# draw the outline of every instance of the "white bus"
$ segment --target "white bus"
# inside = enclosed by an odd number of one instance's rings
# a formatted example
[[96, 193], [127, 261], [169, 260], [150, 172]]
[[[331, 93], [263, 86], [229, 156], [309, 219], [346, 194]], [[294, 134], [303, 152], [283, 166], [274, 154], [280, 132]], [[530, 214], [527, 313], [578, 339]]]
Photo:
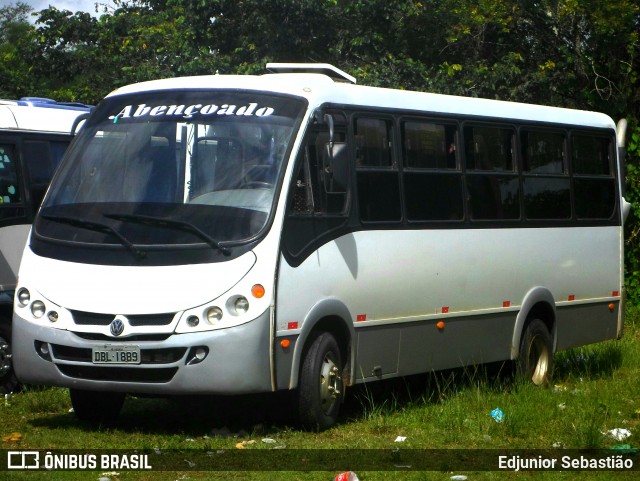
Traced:
[[315, 430], [335, 424], [346, 387], [365, 382], [480, 363], [516, 359], [521, 372], [540, 385], [548, 381], [555, 351], [621, 336], [623, 324], [623, 219], [625, 210], [613, 120], [603, 114], [532, 105], [359, 86], [347, 75], [327, 64], [269, 64], [272, 73], [260, 76], [209, 76], [151, 81], [118, 89], [103, 100], [86, 123], [53, 180], [24, 253], [15, 304], [13, 336], [17, 376], [25, 382], [68, 387], [77, 417], [92, 420], [113, 418], [120, 411], [125, 395], [235, 394], [292, 390], [301, 424]]
[[83, 104], [58, 102], [42, 98], [24, 98], [19, 100], [0, 100], [0, 394], [8, 393], [16, 388], [17, 382], [13, 372], [10, 342], [11, 332], [12, 307], [20, 261], [32, 222], [54, 171], [72, 138], [71, 131], [75, 121], [89, 112], [89, 107]]

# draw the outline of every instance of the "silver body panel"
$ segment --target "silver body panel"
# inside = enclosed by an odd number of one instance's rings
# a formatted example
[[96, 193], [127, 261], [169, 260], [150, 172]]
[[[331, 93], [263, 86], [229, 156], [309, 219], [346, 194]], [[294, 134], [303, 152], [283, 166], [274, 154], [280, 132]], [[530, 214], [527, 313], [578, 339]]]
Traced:
[[[278, 286], [277, 335], [287, 336], [289, 323], [302, 319], [324, 302], [345, 306], [355, 333], [352, 379], [365, 380], [516, 358], [522, 326], [531, 308], [538, 302], [548, 303], [558, 311], [557, 345], [561, 348], [616, 337], [619, 332], [619, 288], [621, 277], [620, 263], [610, 261], [618, 258], [622, 232], [618, 226], [588, 228], [486, 229], [361, 231], [343, 236], [322, 246], [298, 267], [289, 266], [282, 258]], [[289, 382], [294, 386], [298, 375], [294, 368]], [[580, 306], [581, 315], [564, 315]], [[578, 336], [576, 332], [593, 332], [592, 336]], [[444, 330], [436, 328], [439, 321], [445, 322]], [[606, 308], [610, 303], [617, 305], [613, 312]], [[301, 334], [312, 327], [303, 323]]]

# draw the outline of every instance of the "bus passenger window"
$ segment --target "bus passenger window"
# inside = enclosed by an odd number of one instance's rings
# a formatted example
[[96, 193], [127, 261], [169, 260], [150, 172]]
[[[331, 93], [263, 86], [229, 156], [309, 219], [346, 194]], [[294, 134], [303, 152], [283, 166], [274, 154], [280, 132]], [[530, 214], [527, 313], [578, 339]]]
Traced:
[[356, 165], [358, 168], [363, 167], [392, 167], [391, 142], [391, 126], [390, 122], [386, 120], [361, 117], [356, 120], [355, 130], [356, 152]]
[[521, 137], [522, 143], [523, 171], [532, 174], [563, 174], [567, 171], [564, 151], [565, 137], [563, 133], [550, 132], [546, 131], [524, 131]]
[[514, 159], [515, 130], [511, 127], [477, 126], [464, 126], [464, 139], [466, 166], [466, 174], [469, 208], [471, 220], [516, 220], [520, 218], [520, 185]]
[[566, 139], [564, 132], [544, 130], [522, 130], [521, 135], [521, 152], [523, 163], [523, 191], [525, 214], [527, 219], [536, 220], [559, 220], [571, 218], [571, 206], [570, 183], [566, 161], [565, 149]]
[[609, 138], [583, 134], [574, 134], [572, 137], [572, 156], [573, 170], [575, 174], [586, 175], [611, 176], [611, 141]]
[[397, 222], [402, 219], [399, 181], [399, 176], [396, 163], [392, 154], [392, 124], [391, 120], [363, 117], [358, 117], [355, 122], [356, 162], [358, 194], [358, 199], [360, 218], [363, 222]]
[[17, 173], [15, 161], [14, 151], [13, 147], [7, 144], [4, 145], [0, 144], [0, 203], [5, 204], [13, 204], [21, 202], [20, 192], [18, 184]]
[[408, 168], [433, 169], [457, 169], [457, 127], [453, 125], [443, 125], [430, 122], [408, 121], [403, 124], [403, 144], [404, 166]]
[[403, 122], [402, 127], [404, 201], [406, 208], [407, 219], [412, 222], [441, 221], [461, 221], [464, 214], [463, 203], [462, 176], [457, 158], [457, 144], [458, 132], [456, 124], [445, 124], [416, 120]]
[[616, 199], [615, 179], [612, 175], [611, 165], [613, 156], [612, 139], [608, 137], [602, 137], [587, 133], [573, 134], [571, 140], [571, 156], [574, 178], [574, 196], [576, 207], [576, 215], [578, 219], [609, 219], [615, 213]]

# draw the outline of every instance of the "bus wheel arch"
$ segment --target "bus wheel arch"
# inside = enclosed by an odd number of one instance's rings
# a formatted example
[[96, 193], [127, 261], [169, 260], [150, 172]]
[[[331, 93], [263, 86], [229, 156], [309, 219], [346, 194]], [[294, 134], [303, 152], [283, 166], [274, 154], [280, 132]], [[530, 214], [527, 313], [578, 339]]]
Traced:
[[517, 317], [512, 340], [511, 357], [515, 361], [517, 374], [521, 377], [530, 379], [535, 385], [542, 385], [549, 382], [553, 367], [553, 359], [556, 347], [556, 322], [555, 303], [550, 292], [544, 288], [535, 288], [528, 293]]
[[517, 315], [512, 337], [511, 350], [511, 359], [515, 360], [519, 357], [520, 342], [525, 329], [527, 325], [532, 319], [537, 318], [544, 322], [553, 340], [553, 350], [555, 353], [556, 347], [556, 317], [555, 302], [551, 293], [548, 289], [541, 287], [537, 287], [530, 290], [525, 296], [520, 309]]

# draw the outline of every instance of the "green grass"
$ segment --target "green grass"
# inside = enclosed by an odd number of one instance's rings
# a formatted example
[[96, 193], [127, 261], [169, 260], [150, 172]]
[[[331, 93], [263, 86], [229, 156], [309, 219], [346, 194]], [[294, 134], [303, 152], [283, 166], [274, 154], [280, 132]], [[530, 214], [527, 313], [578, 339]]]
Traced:
[[[128, 398], [118, 421], [111, 425], [93, 425], [80, 422], [73, 415], [67, 391], [59, 388], [29, 389], [13, 395], [9, 401], [0, 400], [0, 449], [128, 449], [190, 450], [233, 451], [242, 441], [246, 450], [265, 450], [285, 446], [290, 449], [429, 449], [436, 448], [513, 449], [522, 448], [553, 449], [610, 448], [621, 443], [602, 433], [615, 428], [627, 428], [633, 435], [623, 442], [640, 448], [640, 310], [629, 308], [627, 316], [625, 335], [621, 341], [609, 341], [556, 354], [554, 380], [549, 387], [540, 388], [510, 379], [508, 366], [474, 367], [356, 387], [349, 391], [340, 422], [336, 427], [321, 433], [302, 432], [289, 426], [286, 415], [277, 407], [283, 399], [270, 397], [162, 399]], [[447, 480], [454, 474], [466, 474], [470, 481], [521, 478], [559, 480], [579, 478], [589, 480], [634, 479], [634, 473], [590, 472], [402, 472], [358, 471], [361, 480]], [[298, 466], [289, 465], [276, 472], [155, 471], [151, 472], [124, 471], [107, 477], [114, 481], [140, 480], [169, 481], [184, 479], [332, 480], [338, 471], [297, 471]], [[101, 471], [89, 472], [49, 472], [45, 479], [64, 480], [99, 480]], [[6, 472], [0, 474], [3, 479], [29, 480], [42, 478], [42, 473]], [[489, 414], [496, 407], [504, 412], [504, 422], [496, 423]], [[275, 444], [262, 443], [262, 438], [275, 439]], [[394, 442], [398, 436], [406, 436], [404, 443]], [[11, 433], [21, 434], [9, 440]]]

